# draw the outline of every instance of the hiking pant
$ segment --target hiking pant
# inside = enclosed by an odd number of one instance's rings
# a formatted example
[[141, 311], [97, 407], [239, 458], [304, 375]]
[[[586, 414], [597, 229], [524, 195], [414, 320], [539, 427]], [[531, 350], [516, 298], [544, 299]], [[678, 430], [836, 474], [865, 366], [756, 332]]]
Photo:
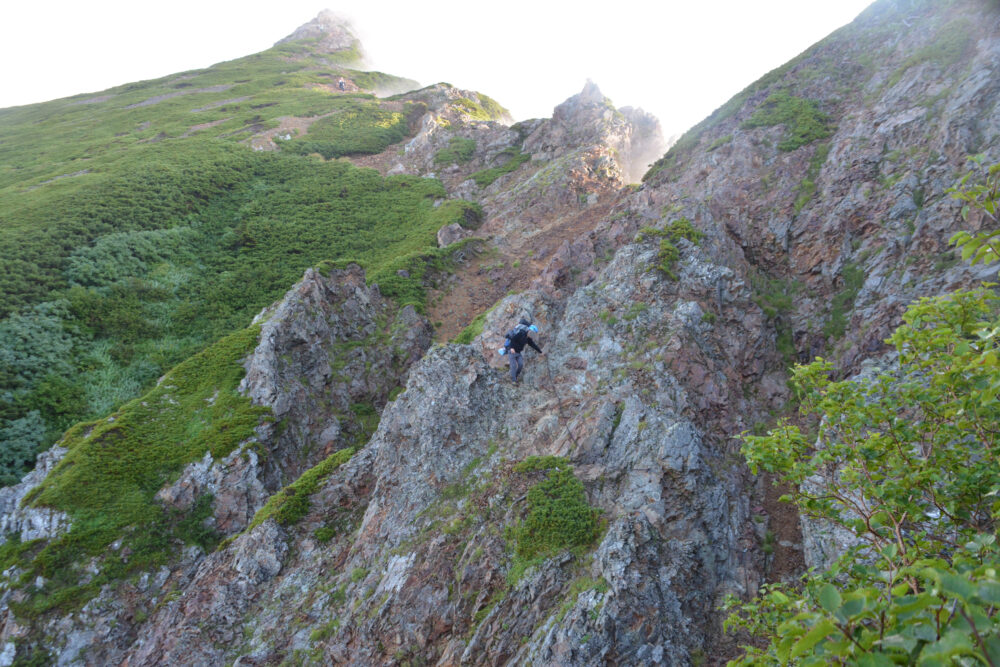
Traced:
[[513, 382], [517, 382], [524, 365], [522, 354], [512, 349], [508, 351], [508, 358], [511, 378]]

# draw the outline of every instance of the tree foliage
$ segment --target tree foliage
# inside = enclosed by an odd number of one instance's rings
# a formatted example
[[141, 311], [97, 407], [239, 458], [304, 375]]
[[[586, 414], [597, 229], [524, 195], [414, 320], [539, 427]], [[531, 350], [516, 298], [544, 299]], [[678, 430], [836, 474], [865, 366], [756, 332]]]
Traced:
[[743, 451], [754, 471], [765, 469], [797, 489], [787, 496], [807, 516], [846, 528], [858, 541], [828, 572], [810, 572], [801, 588], [773, 586], [748, 605], [729, 604], [737, 610], [728, 623], [769, 639], [766, 648], [752, 648], [734, 664], [949, 664], [961, 657], [973, 660], [969, 664], [996, 664], [1000, 659], [1000, 549], [996, 542], [996, 522], [1000, 515], [1000, 424], [997, 297], [986, 289], [919, 301], [906, 312], [905, 322], [890, 339], [899, 353], [898, 365], [867, 380], [830, 381], [831, 364], [822, 360], [794, 369], [794, 381], [801, 392], [803, 411], [821, 418], [816, 438], [785, 422], [765, 436], [744, 436]]
[[[732, 664], [1000, 665], [1000, 551], [996, 533], [1000, 510], [1000, 368], [998, 357], [1000, 299], [987, 287], [919, 301], [910, 307], [890, 341], [896, 347], [897, 360], [858, 380], [831, 381], [832, 365], [822, 360], [794, 369], [793, 382], [800, 392], [802, 412], [818, 421], [817, 433], [806, 433], [785, 420], [765, 436], [744, 436], [742, 449], [753, 471], [767, 470], [795, 490], [786, 496], [806, 517], [838, 526], [852, 534], [854, 543], [827, 572], [810, 571], [798, 586], [768, 585], [748, 604], [729, 598], [727, 627], [743, 629], [760, 640]], [[989, 170], [993, 185], [962, 190], [961, 198], [994, 216], [996, 197], [996, 169]]]
[[974, 265], [980, 263], [992, 263], [1000, 260], [1000, 233], [998, 211], [998, 201], [1000, 201], [1000, 163], [986, 169], [981, 178], [973, 179], [977, 171], [971, 171], [965, 175], [958, 186], [952, 190], [953, 196], [964, 202], [962, 213], [963, 219], [968, 220], [970, 211], [974, 208], [982, 213], [987, 228], [977, 233], [962, 231], [955, 234], [950, 238], [950, 243], [960, 249], [963, 259]]

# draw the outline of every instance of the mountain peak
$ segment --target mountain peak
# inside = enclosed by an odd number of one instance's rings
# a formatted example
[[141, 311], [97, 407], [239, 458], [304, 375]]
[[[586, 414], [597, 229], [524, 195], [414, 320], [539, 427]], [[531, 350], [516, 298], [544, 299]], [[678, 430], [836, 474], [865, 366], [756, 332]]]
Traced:
[[316, 48], [321, 52], [334, 53], [356, 49], [360, 57], [362, 51], [360, 41], [356, 35], [350, 22], [345, 18], [328, 9], [323, 9], [315, 18], [299, 27], [293, 33], [275, 43], [275, 46], [284, 43], [305, 40], [317, 40]]

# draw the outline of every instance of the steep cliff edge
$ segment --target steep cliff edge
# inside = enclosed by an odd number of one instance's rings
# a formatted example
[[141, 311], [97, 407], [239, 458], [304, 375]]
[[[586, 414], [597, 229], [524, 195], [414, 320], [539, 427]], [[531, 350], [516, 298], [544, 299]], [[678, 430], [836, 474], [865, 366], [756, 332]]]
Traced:
[[[69, 579], [91, 582], [86, 599], [66, 600], [45, 566], [86, 518], [32, 490], [54, 487], [82, 456], [117, 442], [108, 434], [129, 412], [71, 431], [46, 465], [8, 498], [4, 526], [21, 531], [22, 562], [4, 573], [4, 655], [48, 654], [62, 664], [718, 664], [734, 653], [716, 608], [725, 594], [747, 595], [804, 563], [792, 516], [781, 516], [738, 457], [735, 434], [760, 427], [787, 411], [786, 366], [797, 359], [829, 354], [843, 375], [880, 353], [906, 302], [977, 282], [993, 272], [956, 262], [945, 240], [966, 225], [946, 189], [966, 170], [969, 153], [1000, 161], [1000, 15], [993, 4], [968, 0], [949, 4], [878, 2], [857, 20], [735, 98], [671, 148], [638, 187], [628, 187], [631, 166], [658, 137], [658, 128], [639, 112], [616, 110], [591, 83], [547, 118], [511, 126], [477, 115], [488, 99], [441, 85], [408, 94], [427, 106], [414, 137], [373, 157], [356, 159], [389, 172], [440, 176], [452, 198], [477, 202], [484, 215], [461, 234], [479, 237], [487, 252], [456, 267], [430, 299], [430, 321], [451, 315], [456, 330], [481, 314], [460, 343], [432, 345], [428, 320], [383, 298], [358, 267], [310, 272], [227, 353], [230, 367], [242, 358], [246, 376], [227, 375], [225, 387], [200, 386], [196, 403], [212, 407], [231, 397], [264, 409], [229, 451], [193, 450], [139, 488], [175, 536], [156, 561], [131, 556], [128, 526], [97, 553], [70, 552]], [[524, 381], [513, 386], [496, 351], [512, 322], [526, 314], [539, 326], [544, 356], [528, 352]], [[211, 540], [186, 539], [180, 524], [214, 530]], [[182, 400], [167, 377], [151, 400]], [[117, 579], [99, 578], [114, 563]]]

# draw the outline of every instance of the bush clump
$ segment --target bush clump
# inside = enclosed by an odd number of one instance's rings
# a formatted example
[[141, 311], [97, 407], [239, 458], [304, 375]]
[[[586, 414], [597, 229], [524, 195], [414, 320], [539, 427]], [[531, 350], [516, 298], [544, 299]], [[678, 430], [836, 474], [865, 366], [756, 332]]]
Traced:
[[838, 339], [845, 334], [847, 323], [847, 315], [853, 306], [856, 298], [865, 280], [865, 274], [862, 268], [852, 263], [846, 263], [842, 269], [843, 289], [832, 298], [830, 317], [823, 329], [824, 335]]
[[575, 476], [569, 463], [562, 457], [547, 456], [543, 457], [530, 457], [515, 467], [515, 471], [521, 473], [543, 473], [544, 477], [529, 490], [527, 497], [528, 510], [527, 515], [519, 525], [509, 530], [508, 537], [514, 542], [515, 559], [510, 578], [515, 581], [528, 567], [556, 554], [562, 550], [587, 547], [597, 539], [600, 529], [599, 511], [589, 505], [583, 485]]
[[447, 147], [440, 150], [435, 154], [434, 159], [435, 165], [441, 165], [462, 164], [469, 161], [472, 157], [478, 144], [475, 139], [459, 137], [456, 136], [451, 138]]
[[296, 480], [272, 496], [256, 514], [246, 530], [251, 530], [267, 519], [272, 518], [282, 526], [290, 526], [299, 522], [310, 511], [312, 495], [319, 490], [320, 483], [344, 463], [349, 460], [355, 451], [352, 447], [334, 453], [315, 466], [304, 473]]
[[524, 153], [514, 147], [509, 147], [500, 154], [507, 159], [502, 165], [473, 173], [470, 177], [481, 187], [486, 187], [494, 182], [503, 175], [514, 171], [531, 158], [530, 154]]
[[279, 144], [286, 150], [300, 154], [318, 153], [327, 159], [349, 155], [380, 153], [390, 145], [403, 140], [409, 135], [409, 129], [406, 114], [382, 109], [376, 101], [344, 98], [345, 106], [331, 115], [321, 118], [311, 125], [305, 137]]
[[660, 237], [658, 258], [659, 262], [658, 268], [671, 280], [677, 281], [675, 269], [677, 262], [680, 258], [680, 252], [675, 243], [682, 238], [686, 239], [697, 245], [703, 236], [702, 232], [696, 230], [688, 219], [683, 217], [673, 221], [663, 228], [646, 227], [640, 230], [636, 238], [636, 242], [641, 242], [647, 237]]
[[[209, 512], [211, 498], [203, 498], [185, 513], [165, 508], [154, 499], [158, 489], [174, 480], [184, 466], [210, 452], [215, 460], [224, 457], [254, 435], [255, 428], [270, 415], [268, 408], [256, 407], [236, 390], [244, 372], [239, 362], [257, 342], [260, 327], [254, 326], [225, 338], [172, 369], [152, 391], [126, 404], [109, 418], [73, 426], [61, 440], [69, 451], [46, 479], [23, 499], [26, 506], [47, 507], [68, 513], [72, 529], [47, 543], [34, 557], [19, 560], [25, 581], [38, 575], [50, 580], [44, 589], [35, 593], [20, 609], [29, 616], [58, 607], [72, 608], [96, 593], [104, 583], [141, 569], [148, 569], [164, 562], [180, 542], [210, 546], [217, 538], [200, 525]], [[121, 537], [133, 554], [125, 561], [108, 552], [108, 545]], [[98, 558], [99, 573], [86, 582], [77, 568], [89, 558]]]
[[768, 127], [781, 124], [785, 126], [785, 135], [778, 145], [778, 150], [791, 151], [809, 143], [829, 137], [832, 132], [828, 115], [821, 111], [816, 101], [796, 97], [780, 90], [768, 96], [764, 102], [743, 125], [744, 128]]

